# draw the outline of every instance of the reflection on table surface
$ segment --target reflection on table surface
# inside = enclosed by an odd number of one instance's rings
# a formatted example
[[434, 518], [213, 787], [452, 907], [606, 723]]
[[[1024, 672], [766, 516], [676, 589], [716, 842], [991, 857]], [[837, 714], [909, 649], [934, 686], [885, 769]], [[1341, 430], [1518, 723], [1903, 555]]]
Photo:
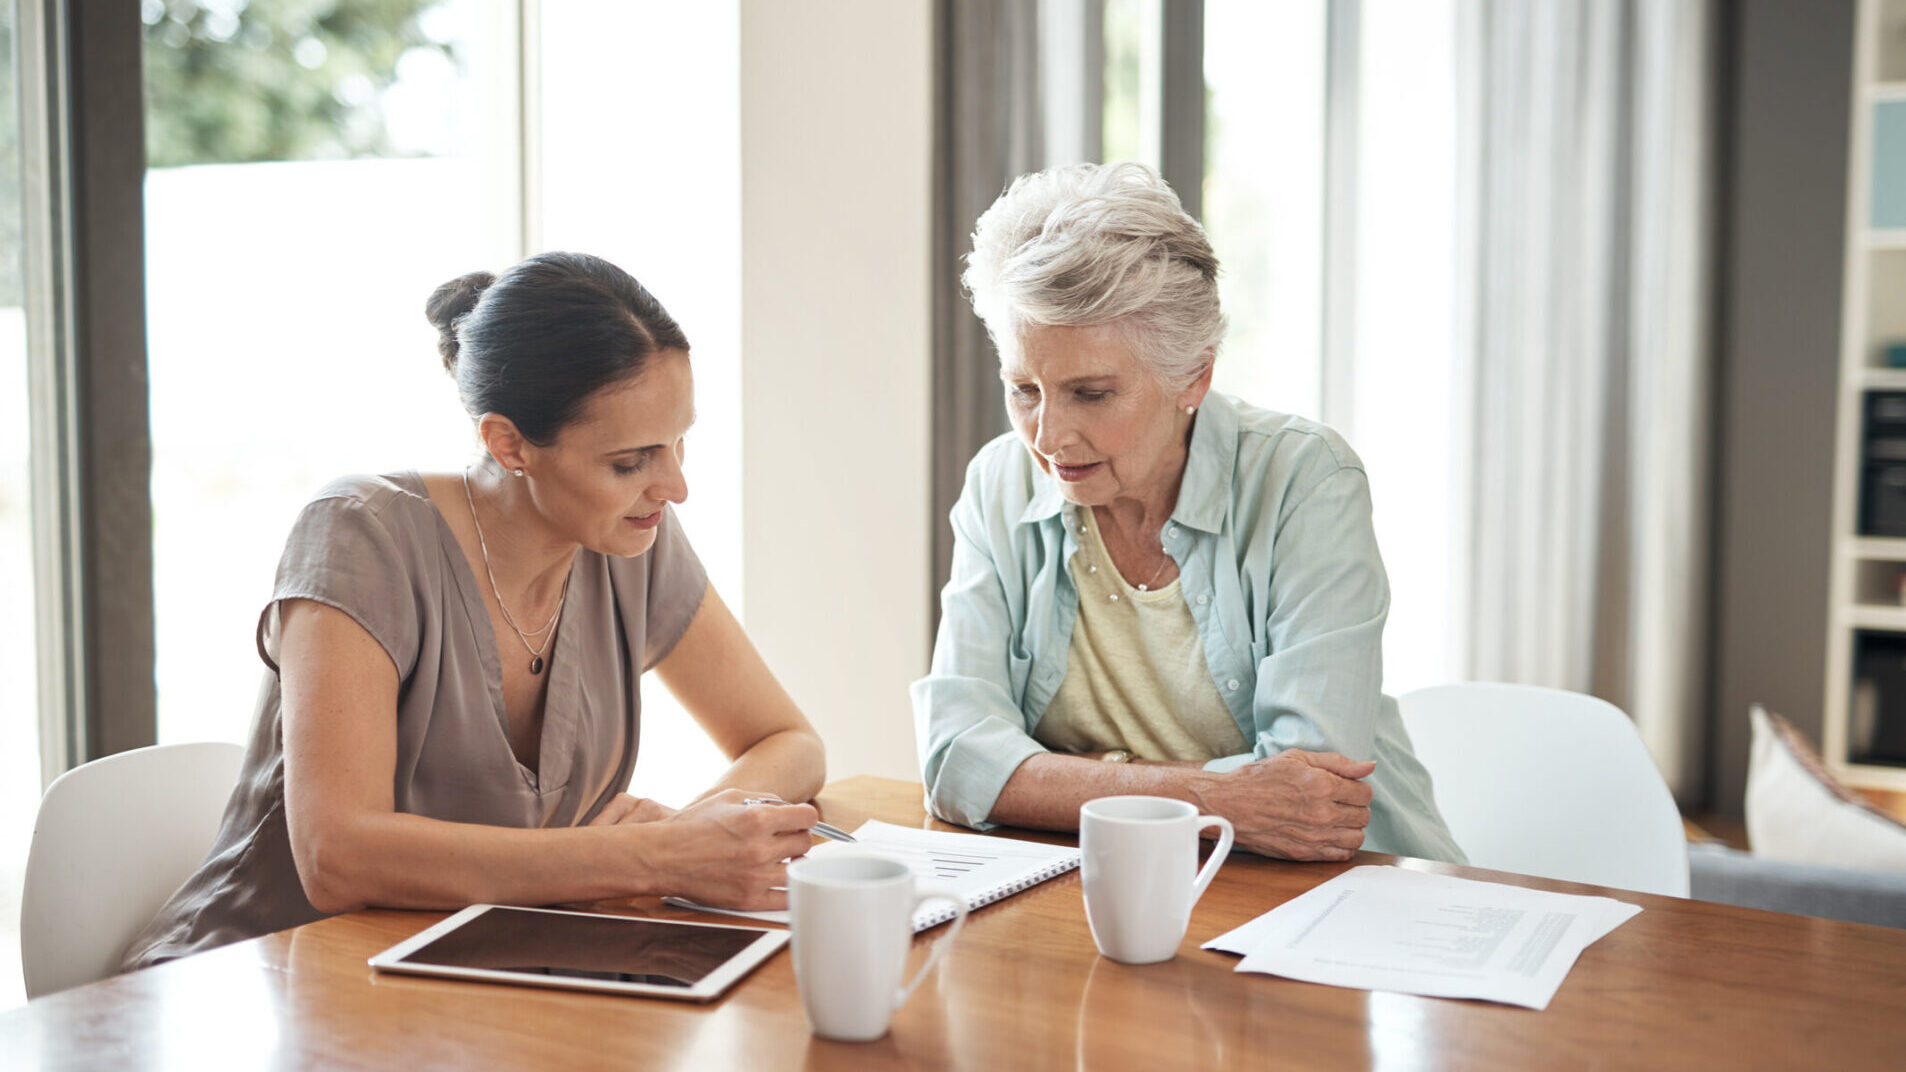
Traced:
[[[779, 953], [720, 1001], [707, 1005], [376, 974], [365, 960], [445, 914], [367, 910], [47, 997], [0, 1017], [0, 1063], [46, 1068], [210, 1068], [237, 1067], [1153, 1069], [1244, 1066], [1522, 1068], [1599, 1063], [1609, 1067], [1896, 1067], [1906, 1048], [1906, 932], [1407, 861], [1409, 867], [1578, 892], [1609, 892], [1645, 910], [1584, 953], [1547, 1011], [1349, 990], [1233, 972], [1237, 958], [1196, 947], [1352, 865], [1282, 863], [1235, 853], [1198, 907], [1179, 957], [1164, 964], [1132, 967], [1098, 957], [1085, 920], [1076, 872], [976, 911], [937, 973], [896, 1015], [889, 1036], [863, 1045], [813, 1039], [800, 1008], [789, 957]], [[918, 785], [863, 777], [831, 785], [820, 801], [827, 820], [852, 828], [866, 818], [923, 824]], [[637, 898], [604, 909], [665, 918], [709, 918]], [[916, 941], [916, 959], [941, 928]]]

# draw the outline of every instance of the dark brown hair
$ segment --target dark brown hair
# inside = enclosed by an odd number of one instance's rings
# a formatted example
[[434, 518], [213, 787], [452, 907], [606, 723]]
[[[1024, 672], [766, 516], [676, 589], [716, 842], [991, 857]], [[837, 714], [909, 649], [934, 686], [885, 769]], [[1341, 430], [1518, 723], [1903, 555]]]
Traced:
[[497, 277], [485, 272], [470, 273], [439, 286], [426, 302], [426, 315], [439, 331], [439, 349], [445, 367], [455, 379], [462, 404], [473, 418], [493, 412], [509, 418], [532, 444], [549, 445], [598, 389], [640, 375], [651, 355], [664, 350], [689, 351], [689, 341], [661, 303], [630, 275], [605, 260], [586, 254], [554, 252], [530, 257]]

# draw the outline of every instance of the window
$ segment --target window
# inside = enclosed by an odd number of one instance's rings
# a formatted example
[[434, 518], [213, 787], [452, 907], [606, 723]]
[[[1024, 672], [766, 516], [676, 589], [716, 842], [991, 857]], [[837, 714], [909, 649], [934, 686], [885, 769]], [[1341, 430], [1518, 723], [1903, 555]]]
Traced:
[[343, 473], [461, 467], [475, 451], [474, 435], [436, 356], [434, 331], [421, 314], [425, 298], [442, 281], [472, 270], [501, 268], [516, 259], [521, 240], [514, 12], [507, 6], [464, 0], [346, 0], [320, 9], [287, 0], [175, 3], [145, 0], [147, 275], [159, 740], [243, 739], [263, 672], [252, 639], [290, 524], [311, 493]]
[[25, 1001], [19, 961], [18, 925], [21, 884], [41, 789], [32, 537], [30, 521], [28, 380], [24, 297], [18, 80], [15, 50], [15, 4], [0, 2], [0, 434], [6, 438], [0, 449], [0, 591], [8, 594], [0, 603], [0, 1009]]
[[[578, 249], [602, 255], [631, 273], [658, 297], [682, 326], [692, 346], [698, 421], [688, 437], [685, 469], [691, 495], [678, 515], [719, 594], [738, 617], [741, 613], [740, 112], [739, 4], [603, 1], [543, 5], [540, 36], [538, 199], [542, 247]], [[725, 758], [652, 675], [643, 684], [642, 743], [631, 791], [675, 806], [685, 803], [710, 785], [727, 765]]]
[[1206, 5], [1204, 64], [1207, 98], [1204, 222], [1222, 263], [1221, 300], [1230, 323], [1225, 348], [1213, 374], [1217, 388], [1263, 407], [1312, 416], [1321, 415], [1325, 27], [1323, 2], [1268, 4], [1214, 0]]
[[[527, 252], [568, 248], [602, 255], [631, 272], [664, 302], [693, 340], [699, 421], [689, 440], [690, 503], [679, 512], [718, 590], [739, 613], [739, 4], [577, 2], [528, 7], [471, 0], [342, 1], [320, 19], [290, 0], [189, 4], [145, 2], [149, 135], [147, 222], [160, 740], [243, 739], [262, 672], [252, 638], [289, 527], [307, 497], [337, 475], [408, 468], [458, 470], [479, 446], [438, 359], [422, 303], [438, 283], [474, 269], [500, 270]], [[656, 682], [646, 683], [643, 750], [634, 791], [679, 804], [710, 783], [727, 762]], [[518, 53], [521, 41], [537, 43], [524, 71]]]
[[[1455, 462], [1451, 275], [1454, 269], [1454, 8], [1452, 0], [1370, 0], [1333, 6], [1330, 0], [1265, 4], [1247, 0], [1205, 0], [1203, 37], [1205, 113], [1204, 222], [1223, 267], [1220, 290], [1231, 330], [1213, 376], [1216, 388], [1263, 407], [1330, 421], [1352, 442], [1370, 473], [1377, 531], [1392, 586], [1392, 610], [1385, 636], [1385, 688], [1394, 694], [1455, 676], [1449, 617]], [[1164, 7], [1160, 0], [1107, 0], [1105, 11], [1104, 157], [1159, 163]], [[1342, 268], [1332, 300], [1350, 303], [1341, 338], [1326, 339], [1326, 275], [1332, 264]], [[1330, 174], [1330, 138], [1350, 147], [1338, 174]], [[1354, 222], [1332, 236], [1325, 229], [1333, 207]], [[1332, 52], [1355, 76], [1331, 79]]]
[[1351, 406], [1354, 444], [1370, 473], [1377, 533], [1391, 582], [1392, 608], [1385, 634], [1385, 686], [1392, 695], [1461, 677], [1454, 641], [1454, 528], [1464, 503], [1455, 490], [1456, 398], [1453, 277], [1455, 270], [1455, 109], [1453, 0], [1365, 0], [1360, 34], [1355, 321]]

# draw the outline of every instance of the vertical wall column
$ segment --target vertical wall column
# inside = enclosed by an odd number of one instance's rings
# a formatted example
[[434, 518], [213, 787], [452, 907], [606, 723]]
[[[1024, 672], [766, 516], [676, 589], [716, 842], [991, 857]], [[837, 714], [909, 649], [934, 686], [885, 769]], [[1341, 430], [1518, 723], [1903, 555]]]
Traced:
[[931, 257], [933, 6], [928, 0], [828, 0], [799, 4], [745, 0], [741, 19], [743, 536], [745, 622], [758, 648], [828, 743], [830, 779], [862, 774], [918, 778], [907, 685], [925, 671], [929, 646]]
[[1719, 157], [1725, 203], [1717, 275], [1717, 445], [1712, 604], [1713, 681], [1711, 806], [1737, 816], [1742, 808], [1749, 744], [1748, 705], [1758, 702], [1787, 716], [1818, 741], [1821, 727], [1825, 677], [1835, 403], [1838, 386], [1854, 4], [1849, 0], [1793, 5], [1773, 0], [1751, 0], [1726, 8], [1724, 145]]

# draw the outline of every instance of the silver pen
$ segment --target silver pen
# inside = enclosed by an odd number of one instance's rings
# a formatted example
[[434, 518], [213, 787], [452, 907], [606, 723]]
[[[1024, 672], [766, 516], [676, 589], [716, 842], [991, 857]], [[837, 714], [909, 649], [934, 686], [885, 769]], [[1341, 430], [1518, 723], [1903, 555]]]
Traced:
[[[852, 835], [837, 827], [825, 822], [818, 822], [809, 830], [812, 835], [835, 841], [851, 843], [857, 841]], [[750, 797], [741, 801], [745, 805], [770, 804], [784, 804], [788, 802], [772, 797]]]

